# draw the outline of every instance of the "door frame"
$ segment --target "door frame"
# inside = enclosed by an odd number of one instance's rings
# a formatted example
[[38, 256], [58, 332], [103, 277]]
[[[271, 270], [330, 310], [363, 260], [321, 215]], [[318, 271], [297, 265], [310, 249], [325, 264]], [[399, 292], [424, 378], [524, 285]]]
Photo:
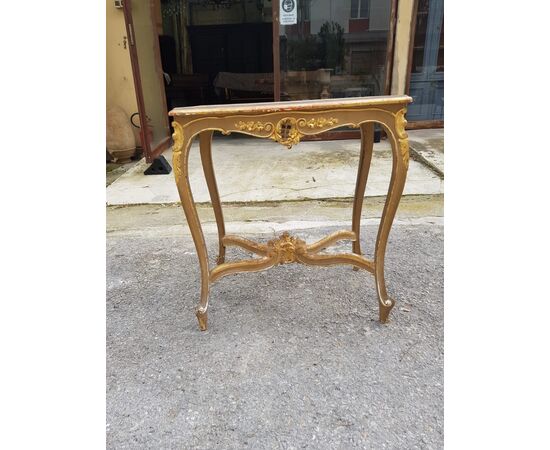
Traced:
[[[133, 77], [137, 105], [141, 124], [143, 117], [147, 117], [143, 94], [141, 78], [134, 29], [131, 0], [123, 0], [123, 9], [126, 29], [129, 45], [129, 51]], [[158, 10], [155, 6], [158, 0], [150, 0], [149, 5], [151, 12], [151, 23], [153, 30], [154, 42], [152, 43], [154, 51], [156, 71], [159, 75], [159, 82], [161, 87], [163, 108], [167, 112], [163, 117], [166, 126], [169, 130], [168, 114], [160, 53], [159, 39], [157, 28], [155, 21]], [[143, 125], [140, 129], [140, 137], [146, 162], [150, 163], [167, 149], [169, 148], [172, 142], [170, 135], [162, 139], [154, 146], [150, 141]]]

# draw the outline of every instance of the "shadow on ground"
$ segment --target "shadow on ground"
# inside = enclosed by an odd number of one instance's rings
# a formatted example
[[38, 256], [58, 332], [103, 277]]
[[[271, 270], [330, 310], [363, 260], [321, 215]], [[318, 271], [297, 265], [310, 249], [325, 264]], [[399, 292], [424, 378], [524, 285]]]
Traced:
[[[199, 292], [199, 270], [191, 238], [168, 238], [110, 237], [107, 242], [107, 443], [109, 448], [407, 448], [443, 448], [443, 229], [439, 224], [396, 225], [391, 233], [386, 259], [386, 275], [389, 294], [398, 300], [388, 325], [378, 324], [374, 281], [372, 275], [346, 267], [321, 268], [296, 265], [281, 266], [262, 273], [234, 275], [221, 280], [212, 288], [208, 332], [199, 332], [193, 311]], [[335, 229], [295, 232], [310, 242]], [[370, 242], [376, 235], [376, 228], [368, 226], [361, 231]], [[208, 235], [211, 260], [215, 257], [216, 239]]]

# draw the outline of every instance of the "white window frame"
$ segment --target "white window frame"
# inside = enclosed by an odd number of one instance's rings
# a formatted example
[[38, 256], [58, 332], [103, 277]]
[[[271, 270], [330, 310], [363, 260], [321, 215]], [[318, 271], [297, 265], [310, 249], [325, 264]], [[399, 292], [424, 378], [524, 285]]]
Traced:
[[[353, 9], [353, 0], [352, 0], [351, 7], [352, 5], [351, 15], [350, 19], [368, 19], [370, 14], [370, 0], [357, 0], [357, 8], [354, 12]], [[362, 4], [367, 6], [366, 11], [366, 15], [364, 16], [360, 16], [362, 7], [361, 9]]]

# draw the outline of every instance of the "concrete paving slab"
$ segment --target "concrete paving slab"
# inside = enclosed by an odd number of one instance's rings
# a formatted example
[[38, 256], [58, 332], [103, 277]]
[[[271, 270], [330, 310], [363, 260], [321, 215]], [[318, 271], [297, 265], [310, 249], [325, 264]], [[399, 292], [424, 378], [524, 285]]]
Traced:
[[[194, 245], [189, 236], [130, 234], [107, 235], [107, 448], [303, 448], [320, 449], [443, 448], [443, 229], [440, 225], [421, 223], [395, 226], [390, 236], [386, 258], [386, 277], [389, 293], [398, 301], [387, 325], [378, 324], [374, 279], [370, 274], [347, 267], [324, 268], [290, 264], [259, 273], [234, 275], [220, 280], [212, 289], [208, 332], [199, 332], [193, 310], [199, 295], [199, 273]], [[302, 231], [298, 234], [309, 242], [335, 230], [334, 226]], [[216, 249], [215, 235], [209, 234], [207, 241], [212, 260]], [[362, 236], [376, 236], [376, 226], [367, 224], [362, 230]], [[372, 256], [373, 244], [369, 239], [364, 248]], [[337, 248], [349, 251], [349, 243]], [[229, 258], [240, 257], [231, 250]]]
[[[275, 142], [245, 137], [216, 136], [213, 145], [213, 160], [222, 202], [254, 202], [320, 199], [351, 198], [354, 194], [359, 152], [359, 140], [303, 142], [290, 151]], [[175, 203], [180, 201], [172, 174], [168, 175], [144, 176], [143, 171], [148, 166], [142, 161], [119, 178], [107, 188], [107, 205], [118, 205]], [[390, 144], [386, 141], [376, 144], [365, 196], [379, 196], [386, 195], [390, 178], [392, 162]], [[443, 182], [439, 176], [419, 162], [411, 160], [404, 195], [430, 195], [443, 193]], [[190, 181], [196, 203], [210, 201], [200, 162], [198, 142], [194, 142], [190, 155]], [[171, 151], [166, 151], [165, 157], [171, 162]]]
[[431, 168], [440, 177], [444, 176], [444, 129], [427, 129], [423, 130], [408, 130], [411, 155], [413, 158]]
[[123, 164], [111, 163], [113, 162], [107, 163], [106, 172], [106, 187], [113, 183], [117, 179], [125, 173], [131, 168], [138, 164], [139, 160], [134, 160]]
[[[269, 232], [275, 230], [303, 229], [321, 226], [331, 223], [347, 229], [351, 228], [352, 201], [327, 201], [309, 200], [307, 201], [296, 201], [244, 204], [226, 204], [223, 211], [228, 233], [244, 234]], [[173, 236], [190, 235], [190, 231], [181, 206], [177, 204], [160, 205], [156, 204], [121, 206], [107, 207], [107, 232], [109, 236], [127, 235], [144, 236]], [[431, 223], [442, 223], [444, 202], [443, 195], [436, 196], [406, 196], [402, 198], [397, 212], [395, 223], [414, 223], [418, 219], [426, 220], [430, 217]], [[363, 203], [362, 216], [362, 223], [379, 223], [386, 197], [366, 197]], [[202, 204], [197, 208], [204, 233], [216, 233], [216, 225], [212, 207], [208, 204]]]

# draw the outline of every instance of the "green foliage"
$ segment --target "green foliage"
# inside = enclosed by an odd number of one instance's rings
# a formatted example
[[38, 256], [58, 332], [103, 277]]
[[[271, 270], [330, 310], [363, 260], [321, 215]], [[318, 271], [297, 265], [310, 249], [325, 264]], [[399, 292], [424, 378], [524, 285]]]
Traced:
[[327, 21], [321, 27], [317, 35], [309, 35], [304, 37], [290, 38], [287, 42], [287, 58], [288, 70], [315, 70], [322, 68], [340, 69], [343, 65], [344, 59], [344, 30], [342, 26], [336, 22], [332, 21]]
[[310, 35], [303, 38], [295, 39], [289, 39], [287, 43], [288, 70], [315, 70], [321, 67], [320, 48], [315, 36]]
[[344, 56], [344, 41], [343, 37], [344, 31], [343, 27], [339, 23], [332, 21], [326, 21], [321, 27], [318, 35], [320, 42], [320, 49], [325, 68], [340, 68], [343, 66]]

